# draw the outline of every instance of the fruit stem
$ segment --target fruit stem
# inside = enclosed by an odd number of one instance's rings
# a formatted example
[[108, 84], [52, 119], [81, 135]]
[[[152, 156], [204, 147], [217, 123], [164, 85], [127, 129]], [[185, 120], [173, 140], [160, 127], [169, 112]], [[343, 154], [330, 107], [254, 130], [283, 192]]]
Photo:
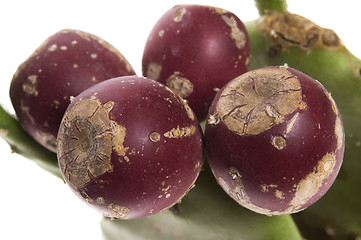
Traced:
[[255, 0], [256, 4], [256, 6], [258, 9], [260, 15], [264, 15], [268, 13], [273, 11], [278, 12], [283, 12], [287, 10], [287, 1], [285, 0]]
[[58, 167], [56, 154], [48, 150], [35, 141], [21, 126], [19, 122], [11, 115], [0, 105], [0, 136], [10, 145], [12, 152], [16, 153], [34, 161], [38, 164], [43, 168], [47, 170], [53, 174], [61, 178], [61, 174]]

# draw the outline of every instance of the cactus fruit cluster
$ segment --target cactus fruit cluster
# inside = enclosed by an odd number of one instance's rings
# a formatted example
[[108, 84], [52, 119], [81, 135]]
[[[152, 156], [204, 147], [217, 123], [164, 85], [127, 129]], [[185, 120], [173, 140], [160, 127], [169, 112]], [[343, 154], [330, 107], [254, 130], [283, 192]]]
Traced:
[[245, 23], [234, 13], [224, 9], [201, 5], [177, 5], [163, 14], [151, 30], [145, 43], [142, 61], [142, 76], [137, 76], [126, 58], [108, 42], [90, 33], [72, 29], [61, 30], [48, 38], [20, 65], [11, 82], [9, 95], [17, 116], [13, 117], [0, 106], [0, 134], [15, 152], [38, 163], [44, 169], [63, 179], [74, 193], [86, 204], [104, 214], [101, 226], [106, 239], [196, 240], [207, 239], [359, 239], [361, 235], [361, 211], [359, 207], [361, 179], [361, 134], [359, 105], [361, 101], [361, 61], [351, 54], [333, 30], [323, 28], [303, 17], [289, 12], [285, 0], [255, 0], [260, 14], [259, 19]]

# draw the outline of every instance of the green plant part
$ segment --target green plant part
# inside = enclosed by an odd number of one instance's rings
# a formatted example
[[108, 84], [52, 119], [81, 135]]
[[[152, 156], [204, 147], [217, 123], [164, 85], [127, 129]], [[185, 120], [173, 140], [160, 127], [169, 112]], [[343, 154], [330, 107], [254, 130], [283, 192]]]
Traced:
[[24, 131], [17, 119], [11, 115], [0, 105], [0, 136], [8, 143], [11, 148], [12, 152], [16, 153], [24, 157], [34, 161], [41, 167], [45, 170], [51, 173], [60, 178], [61, 178], [61, 174], [58, 165], [57, 161], [56, 154], [48, 150], [35, 141], [26, 131]]
[[101, 224], [104, 235], [107, 240], [127, 239], [128, 240], [198, 240], [222, 239], [233, 240], [245, 239], [292, 240], [294, 239], [301, 240], [301, 236], [297, 228], [290, 215], [269, 217], [255, 213], [241, 207], [230, 198], [223, 191], [217, 184], [208, 166], [201, 174], [196, 183], [196, 187], [189, 192], [182, 200], [181, 204], [176, 205], [172, 211], [165, 211], [156, 215], [145, 218], [133, 220], [117, 220], [103, 219]]
[[331, 93], [337, 103], [343, 118], [346, 138], [346, 147], [343, 166], [339, 176], [330, 190], [318, 203], [301, 213], [293, 215], [303, 235], [308, 239], [359, 239], [361, 235], [361, 208], [359, 203], [361, 198], [361, 179], [360, 175], [361, 167], [361, 128], [360, 124], [361, 112], [359, 106], [361, 102], [361, 61], [350, 53], [334, 31], [322, 28], [304, 17], [285, 11], [261, 11], [262, 16], [258, 20], [246, 23], [251, 45], [251, 54], [250, 69], [256, 69], [264, 66], [286, 64], [297, 69], [320, 81]]
[[282, 12], [286, 10], [287, 10], [287, 5], [286, 0], [256, 0], [256, 5], [258, 9], [260, 15], [262, 15], [267, 13], [271, 11], [276, 12]]

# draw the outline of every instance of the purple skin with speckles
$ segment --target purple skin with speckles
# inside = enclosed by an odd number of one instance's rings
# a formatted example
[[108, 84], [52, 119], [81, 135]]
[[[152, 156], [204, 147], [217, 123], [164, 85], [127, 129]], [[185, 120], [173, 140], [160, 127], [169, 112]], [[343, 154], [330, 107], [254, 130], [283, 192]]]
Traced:
[[203, 159], [202, 133], [197, 118], [184, 100], [160, 83], [142, 77], [130, 76], [111, 79], [100, 83], [84, 91], [73, 100], [66, 111], [59, 130], [58, 139], [58, 158], [61, 171], [65, 180], [74, 192], [83, 200], [101, 212], [104, 216], [121, 219], [129, 219], [143, 217], [157, 213], [174, 205], [193, 187], [202, 167]]
[[[285, 66], [264, 68], [255, 70], [233, 80], [217, 94], [210, 108], [205, 133], [208, 160], [214, 175], [221, 186], [231, 197], [241, 205], [261, 214], [272, 215], [291, 214], [302, 210], [313, 204], [323, 196], [332, 185], [340, 169], [344, 151], [344, 132], [341, 117], [336, 105], [330, 94], [320, 83], [308, 76], [294, 69]], [[273, 87], [277, 82], [281, 82], [277, 88]]]
[[17, 116], [24, 129], [36, 140], [45, 147], [54, 152], [56, 151], [56, 138], [60, 122], [66, 109], [70, 102], [70, 98], [77, 95], [82, 91], [91, 86], [101, 81], [115, 77], [129, 75], [135, 75], [134, 71], [122, 54], [107, 42], [94, 35], [84, 32], [70, 29], [66, 29], [58, 32], [51, 36], [23, 63], [19, 67], [13, 77], [10, 88], [10, 97]]
[[150, 33], [143, 52], [142, 67], [143, 76], [156, 80], [168, 86], [175, 92], [188, 101], [189, 105], [194, 111], [200, 121], [204, 120], [207, 114], [208, 109], [217, 90], [224, 86], [227, 82], [239, 75], [247, 71], [247, 67], [249, 60], [249, 42], [247, 33], [245, 27], [239, 18], [232, 13], [225, 10], [213, 7], [198, 5], [178, 5], [167, 11], [157, 22]]

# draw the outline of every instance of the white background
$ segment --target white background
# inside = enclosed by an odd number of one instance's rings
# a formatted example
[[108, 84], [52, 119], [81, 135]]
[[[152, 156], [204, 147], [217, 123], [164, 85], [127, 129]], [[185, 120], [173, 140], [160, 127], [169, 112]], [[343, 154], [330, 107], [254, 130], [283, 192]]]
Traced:
[[[0, 1], [0, 104], [13, 113], [12, 107], [8, 95], [10, 81], [19, 64], [23, 62], [47, 37], [64, 28], [72, 28], [90, 32], [106, 40], [123, 53], [138, 74], [141, 75], [141, 60], [143, 48], [147, 37], [153, 25], [162, 14], [176, 4], [193, 3], [217, 6], [233, 12], [245, 22], [258, 18], [258, 13], [252, 0], [227, 1], [203, 0], [183, 2], [171, 0], [163, 1], [141, 1], [137, 0], [127, 1], [104, 0], [100, 1], [63, 0], [58, 2], [53, 1], [27, 0]], [[62, 181], [38, 167], [35, 163], [11, 153], [10, 149], [4, 141], [0, 138], [0, 239], [35, 239], [39, 240], [48, 239], [56, 240], [70, 239], [102, 239], [100, 225], [101, 215], [84, 205], [70, 190]], [[288, 0], [289, 10], [307, 17], [322, 26], [334, 29], [343, 40], [346, 46], [357, 56], [361, 59], [361, 15], [359, 1], [355, 0], [336, 1], [332, 0]]]

